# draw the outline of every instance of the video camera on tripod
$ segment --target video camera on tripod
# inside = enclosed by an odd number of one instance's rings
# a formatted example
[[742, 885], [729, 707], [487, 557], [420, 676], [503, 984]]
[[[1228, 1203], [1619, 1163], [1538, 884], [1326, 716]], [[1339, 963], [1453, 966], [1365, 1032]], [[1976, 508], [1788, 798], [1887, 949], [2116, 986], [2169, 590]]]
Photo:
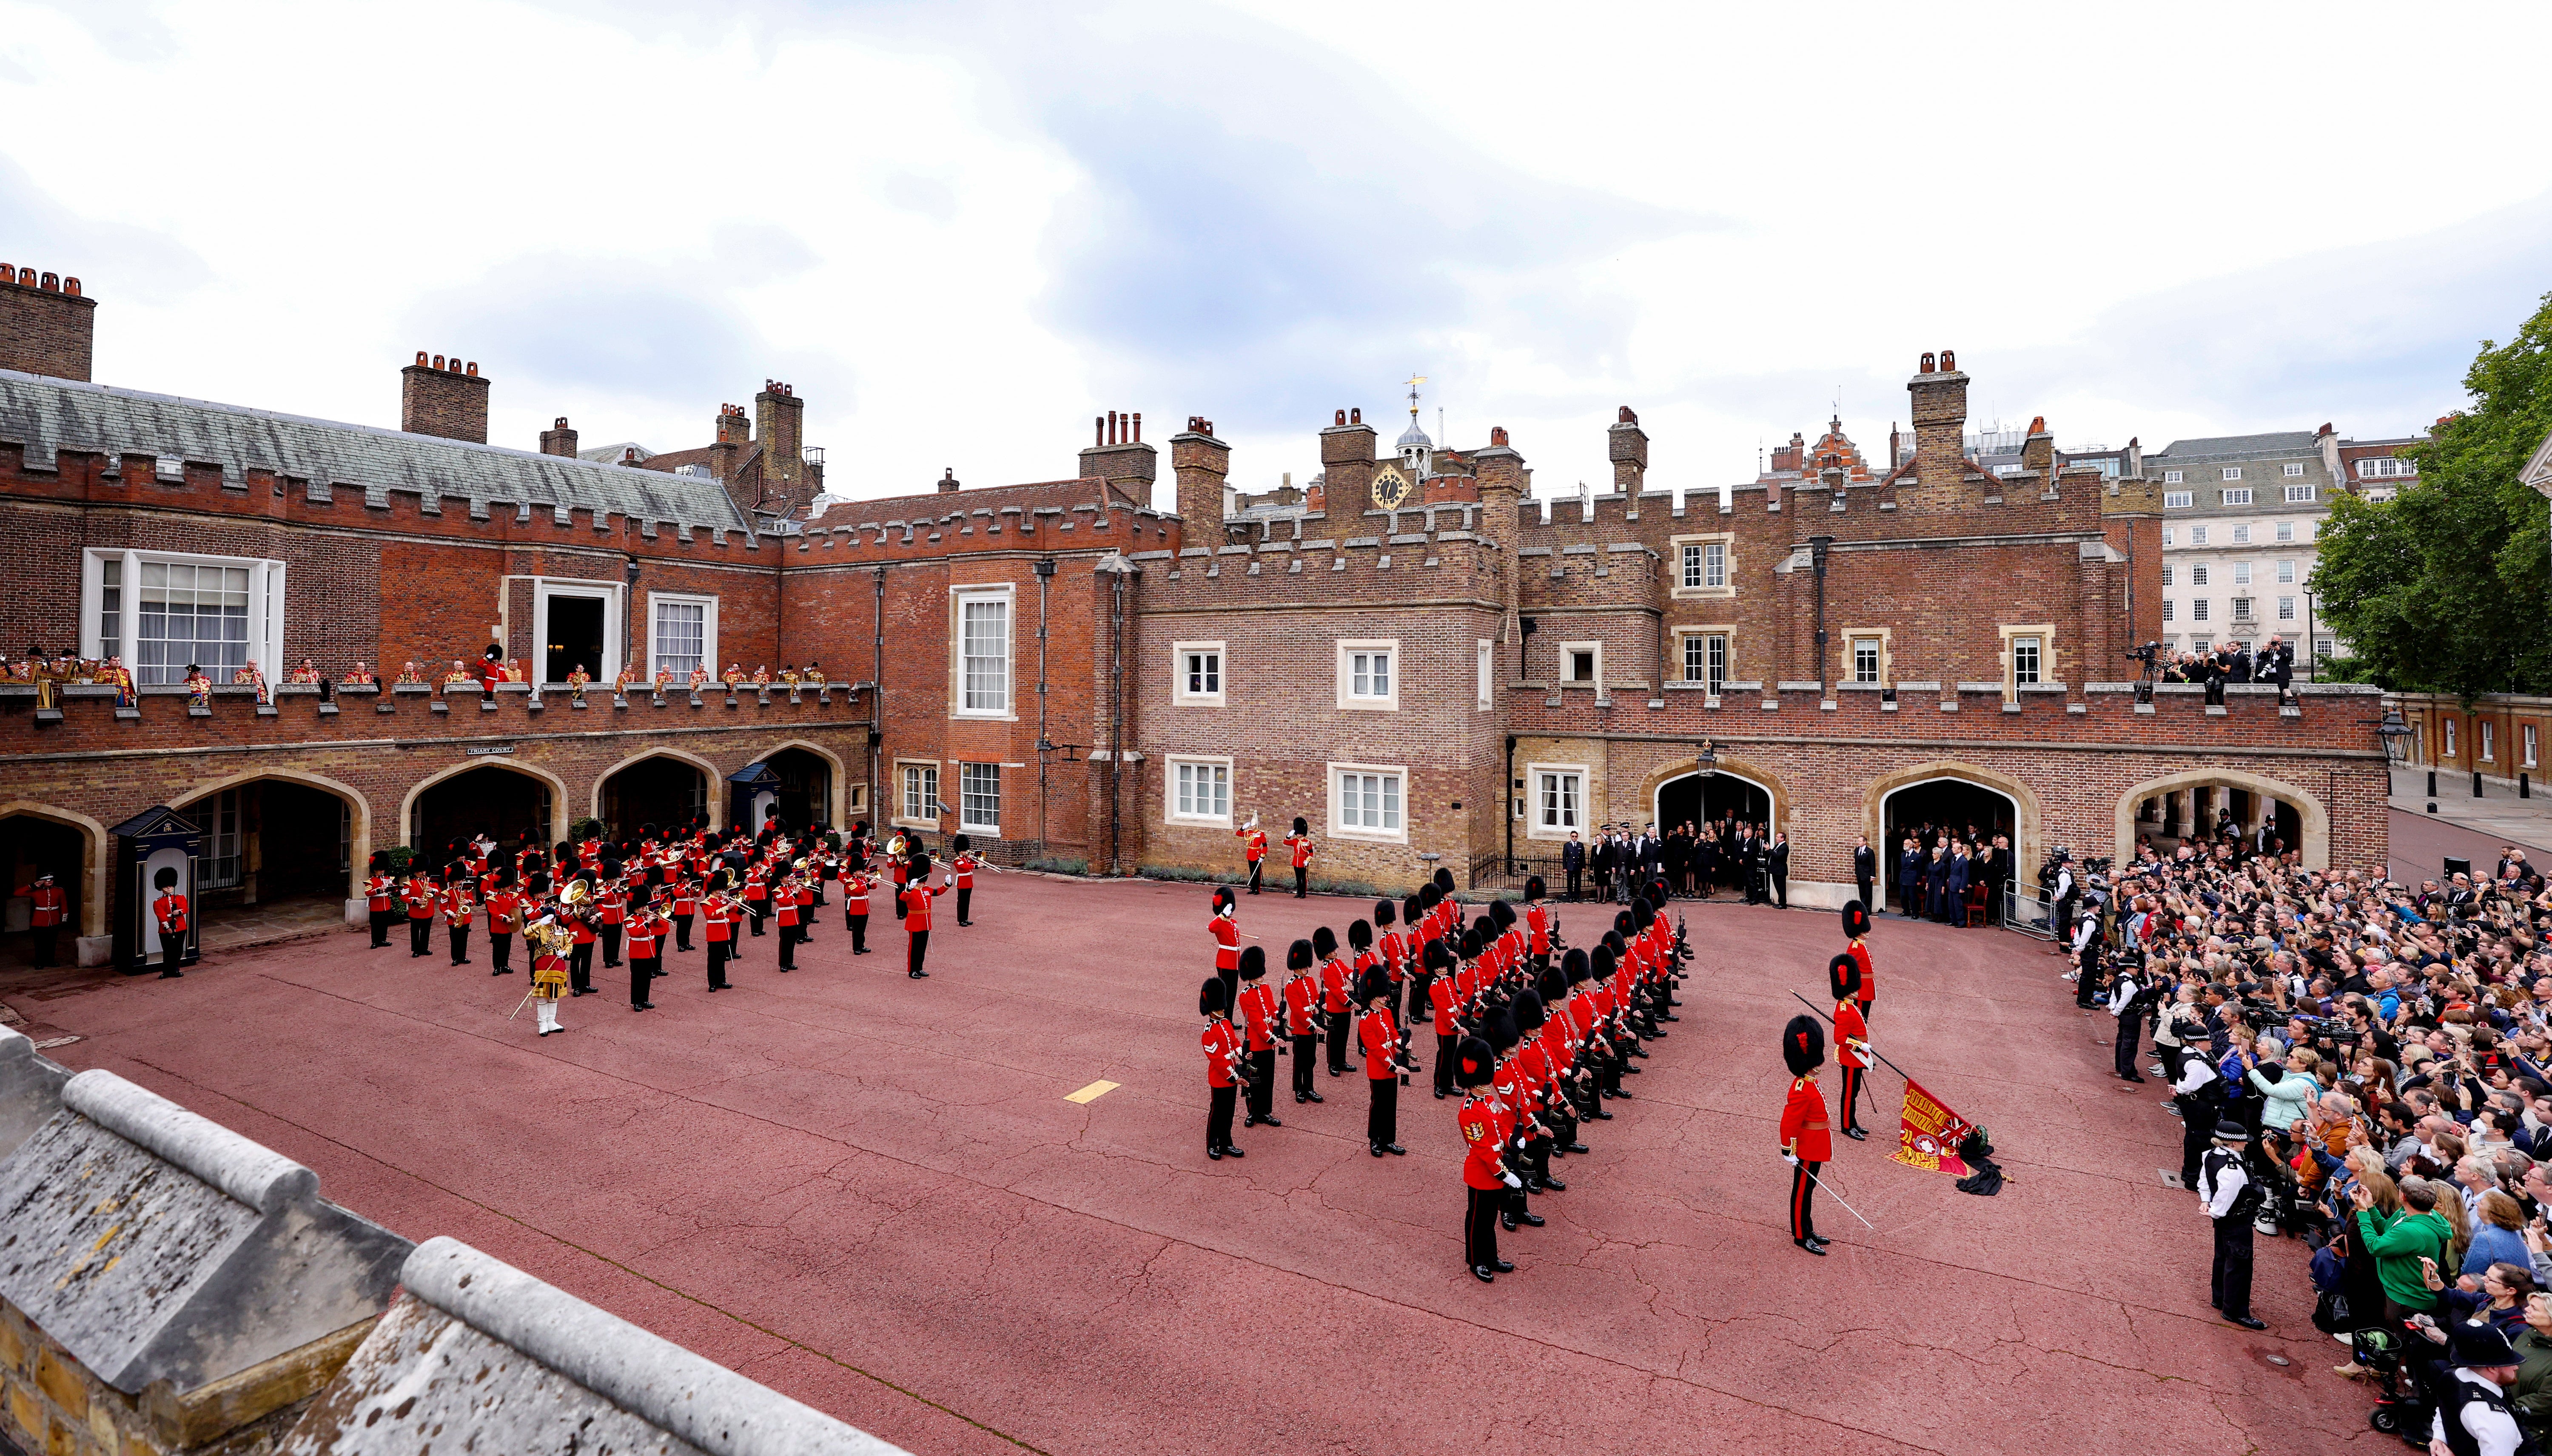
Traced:
[[2137, 687], [2137, 701], [2141, 703], [2152, 702], [2154, 683], [2160, 670], [2159, 660], [2161, 647], [2158, 641], [2149, 641], [2139, 646], [2125, 649], [2122, 655], [2140, 663], [2142, 669]]

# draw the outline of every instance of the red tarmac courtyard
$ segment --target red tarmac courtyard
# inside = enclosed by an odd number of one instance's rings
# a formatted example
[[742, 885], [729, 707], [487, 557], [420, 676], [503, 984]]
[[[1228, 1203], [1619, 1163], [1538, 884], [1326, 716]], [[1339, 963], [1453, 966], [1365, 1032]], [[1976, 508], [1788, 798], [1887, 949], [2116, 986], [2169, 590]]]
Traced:
[[[900, 930], [855, 961], [834, 905], [789, 976], [776, 972], [777, 937], [750, 940], [732, 991], [705, 993], [700, 952], [671, 956], [651, 1013], [627, 1007], [625, 973], [595, 971], [600, 994], [563, 1003], [567, 1035], [535, 1039], [522, 978], [460, 969], [349, 934], [216, 957], [181, 981], [134, 980], [10, 1000], [67, 1066], [109, 1068], [317, 1169], [325, 1195], [415, 1239], [448, 1233], [916, 1453], [1570, 1452], [2303, 1453], [2402, 1449], [2366, 1427], [2367, 1395], [2329, 1373], [2346, 1352], [2312, 1329], [2298, 1245], [2261, 1239], [2256, 1335], [2222, 1323], [2206, 1303], [2208, 1231], [2189, 1195], [2163, 1186], [2180, 1140], [2158, 1083], [2129, 1089], [2108, 1076], [2110, 1018], [2077, 1014], [2044, 945], [2011, 934], [1879, 922], [1875, 1044], [1993, 1136], [2011, 1183], [1993, 1199], [1890, 1162], [1898, 1079], [1877, 1072], [1879, 1136], [1839, 1146], [1833, 1183], [1877, 1228], [1821, 1199], [1827, 1259], [1791, 1247], [1773, 1129], [1784, 1086], [1776, 1035], [1841, 942], [1834, 913], [1685, 903], [1696, 958], [1678, 1022], [1561, 1174], [1570, 1190], [1534, 1200], [1548, 1224], [1502, 1238], [1519, 1272], [1482, 1287], [1461, 1267], [1459, 1151], [1449, 1106], [1413, 1087], [1401, 1106], [1406, 1159], [1368, 1157], [1359, 1079], [1320, 1077], [1325, 1105], [1278, 1104], [1286, 1125], [1238, 1133], [1246, 1161], [1207, 1161], [1196, 985], [1211, 963], [1202, 886], [1003, 876], [978, 891], [975, 927], [958, 929], [944, 899], [926, 982], [905, 979]], [[1370, 911], [1357, 901], [1244, 896], [1241, 925], [1272, 946]], [[1560, 907], [1563, 929], [1591, 942], [1592, 907]]]

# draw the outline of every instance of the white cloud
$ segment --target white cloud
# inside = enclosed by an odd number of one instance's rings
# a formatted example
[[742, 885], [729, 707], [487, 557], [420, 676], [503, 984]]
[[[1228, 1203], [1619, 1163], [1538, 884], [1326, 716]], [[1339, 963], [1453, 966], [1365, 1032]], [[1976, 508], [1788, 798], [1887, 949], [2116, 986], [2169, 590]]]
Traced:
[[2552, 38], [2541, 6], [2470, 8], [2449, 28], [2394, 9], [2141, 8], [2132, 12], [1904, 6], [1391, 9], [1329, 0], [1048, 9], [451, 3], [431, 13], [261, 3], [0, 4], [0, 102], [12, 117], [12, 168], [0, 168], [0, 247], [12, 260], [78, 274], [99, 299], [101, 379], [376, 423], [394, 417], [397, 367], [419, 348], [476, 359], [492, 378], [495, 437], [522, 445], [563, 412], [592, 441], [699, 444], [715, 409], [778, 375], [798, 385], [839, 490], [915, 490], [947, 465], [975, 483], [1061, 475], [1095, 412], [1216, 417], [1249, 488], [1318, 468], [1314, 430], [1343, 404], [1397, 427], [1394, 381], [1417, 369], [1462, 443], [1507, 424], [1546, 490], [1609, 477], [1601, 440], [1615, 403], [1640, 408], [1662, 482], [1698, 486], [1751, 472], [1756, 447], [1821, 422], [1839, 391], [1847, 427], [1877, 448], [1920, 351], [1957, 348], [1982, 413], [2047, 414], [2064, 442], [2335, 424], [2366, 436], [2409, 429], [2446, 406], [2477, 339], [2505, 336], [2552, 278], [2552, 152], [2508, 144], [2540, 123], [2528, 62]]

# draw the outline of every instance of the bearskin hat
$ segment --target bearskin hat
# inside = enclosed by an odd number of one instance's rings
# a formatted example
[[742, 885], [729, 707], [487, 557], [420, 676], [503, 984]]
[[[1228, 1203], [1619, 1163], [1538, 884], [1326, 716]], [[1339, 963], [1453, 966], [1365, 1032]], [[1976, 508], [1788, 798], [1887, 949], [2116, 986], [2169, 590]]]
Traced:
[[1525, 885], [1524, 897], [1528, 902], [1540, 900], [1546, 892], [1546, 884], [1540, 876], [1529, 876]]
[[1521, 1041], [1519, 1029], [1510, 1011], [1503, 1010], [1488, 1019], [1486, 1027], [1487, 1039], [1495, 1053], [1502, 1055], [1514, 1049]]
[[1494, 1080], [1494, 1050], [1488, 1042], [1476, 1036], [1465, 1036], [1455, 1047], [1454, 1083], [1458, 1088], [1468, 1089], [1483, 1087]]
[[971, 851], [972, 845], [971, 836], [964, 834], [958, 834], [952, 841], [954, 852], [963, 853]]
[[1338, 942], [1336, 936], [1327, 925], [1316, 927], [1312, 937], [1312, 944], [1317, 956], [1323, 959], [1327, 959], [1333, 955], [1337, 948]]
[[1599, 941], [1599, 946], [1609, 951], [1617, 962], [1627, 955], [1627, 941], [1622, 931], [1617, 929], [1606, 931]]
[[1490, 902], [1489, 915], [1495, 926], [1501, 933], [1513, 927], [1517, 920], [1517, 915], [1511, 903], [1503, 899]]
[[1236, 904], [1236, 899], [1230, 886], [1219, 886], [1213, 892], [1212, 903], [1214, 910], [1219, 911]]
[[1391, 899], [1383, 898], [1376, 901], [1373, 909], [1372, 922], [1375, 926], [1386, 927], [1394, 925], [1396, 916], [1396, 907]]
[[1430, 883], [1423, 885], [1416, 898], [1416, 902], [1421, 906], [1423, 911], [1431, 911], [1442, 902], [1443, 893], [1436, 884]]
[[1418, 924], [1422, 917], [1423, 913], [1419, 898], [1415, 895], [1404, 898], [1400, 906], [1401, 923], [1414, 927]]
[[1648, 926], [1654, 918], [1654, 901], [1645, 893], [1634, 899], [1629, 911], [1635, 925], [1640, 928]]
[[1470, 928], [1483, 947], [1495, 941], [1500, 933], [1500, 929], [1490, 915], [1483, 913], [1474, 917]]
[[1788, 1071], [1795, 1077], [1804, 1076], [1825, 1063], [1825, 1035], [1823, 1023], [1813, 1016], [1802, 1014], [1791, 1018], [1785, 1027], [1782, 1038], [1782, 1055]]
[[1264, 949], [1256, 944], [1242, 948], [1238, 960], [1238, 973], [1241, 980], [1253, 982], [1261, 979], [1265, 976], [1266, 960]]
[[1359, 952], [1370, 949], [1374, 941], [1374, 933], [1370, 923], [1360, 918], [1351, 922], [1348, 927], [1346, 939], [1349, 945]]
[[1855, 898], [1847, 902], [1842, 911], [1843, 928], [1847, 938], [1859, 938], [1865, 935], [1870, 927], [1870, 916], [1867, 908], [1861, 899]]
[[1848, 953], [1839, 953], [1830, 961], [1829, 978], [1833, 998], [1841, 1000], [1855, 997], [1861, 986], [1859, 962]]
[[1200, 991], [1200, 1013], [1207, 1015], [1227, 1012], [1230, 1008], [1230, 997], [1228, 988], [1220, 977], [1209, 977], [1203, 982]]
[[1642, 922], [1641, 918], [1635, 916], [1631, 910], [1625, 909], [1617, 912], [1613, 919], [1611, 933], [1627, 938], [1638, 933]]
[[1589, 977], [1596, 981], [1607, 981], [1615, 975], [1619, 964], [1617, 954], [1609, 944], [1598, 944], [1590, 954], [1587, 961]]
[[1442, 895], [1449, 896], [1455, 892], [1456, 885], [1449, 869], [1439, 867], [1432, 878], [1432, 883]]
[[1588, 980], [1591, 974], [1590, 960], [1582, 949], [1571, 948], [1563, 954], [1560, 970], [1568, 985], [1575, 986]]
[[927, 849], [916, 842], [910, 846], [907, 859], [909, 880], [918, 880], [926, 876], [931, 866], [931, 857]]
[[1308, 823], [1306, 818], [1302, 816], [1296, 816], [1292, 822], [1292, 832], [1298, 836], [1304, 836], [1308, 834]]
[[1424, 952], [1424, 964], [1427, 970], [1434, 973], [1442, 973], [1452, 969], [1454, 962], [1452, 952], [1440, 941], [1429, 941]]
[[1485, 943], [1476, 927], [1462, 930], [1460, 937], [1460, 958], [1464, 960], [1476, 960], [1484, 948]]
[[1289, 970], [1303, 970], [1311, 968], [1318, 958], [1311, 940], [1297, 939], [1290, 944], [1287, 953], [1287, 966]]
[[1524, 990], [1515, 997], [1511, 1011], [1520, 1030], [1528, 1034], [1538, 1031], [1546, 1023], [1546, 1013], [1542, 998], [1533, 990]]
[[1377, 968], [1368, 970], [1357, 982], [1354, 990], [1354, 999], [1357, 1005], [1364, 1005], [1379, 997], [1387, 997], [1390, 993], [1390, 982], [1387, 975]]
[[[1567, 995], [1568, 978], [1559, 967], [1550, 967], [1542, 974], [1539, 984], [1539, 993], [1546, 1012], [1550, 1005], [1564, 999]], [[1568, 954], [1579, 954], [1573, 951]]]

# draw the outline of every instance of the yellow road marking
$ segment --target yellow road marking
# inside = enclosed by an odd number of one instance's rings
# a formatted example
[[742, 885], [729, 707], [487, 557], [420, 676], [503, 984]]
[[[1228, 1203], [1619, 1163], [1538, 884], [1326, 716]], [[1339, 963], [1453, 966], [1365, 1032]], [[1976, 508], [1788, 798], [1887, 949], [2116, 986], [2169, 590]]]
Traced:
[[1118, 1087], [1116, 1083], [1102, 1080], [1095, 1082], [1067, 1095], [1065, 1100], [1076, 1103], [1087, 1104]]

